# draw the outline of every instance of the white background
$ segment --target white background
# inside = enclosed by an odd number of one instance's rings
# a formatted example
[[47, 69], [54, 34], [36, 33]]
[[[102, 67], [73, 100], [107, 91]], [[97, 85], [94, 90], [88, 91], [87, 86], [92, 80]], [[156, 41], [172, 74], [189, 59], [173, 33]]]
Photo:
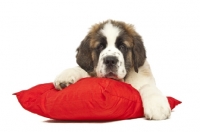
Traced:
[[[0, 3], [0, 132], [33, 132], [46, 131], [51, 132], [90, 131], [94, 132], [111, 131], [167, 131], [165, 132], [174, 131], [189, 131], [194, 132], [200, 130], [200, 89], [199, 85], [200, 73], [200, 13], [200, 5], [199, 0], [137, 0], [110, 1], [108, 0], [54, 0], [1, 0]], [[94, 24], [108, 19], [112, 19], [119, 20], [134, 24], [136, 29], [143, 37], [144, 43], [146, 47], [148, 59], [150, 63], [159, 88], [166, 95], [172, 96], [184, 102], [175, 108], [170, 119], [162, 121], [147, 121], [142, 118], [129, 120], [99, 123], [95, 122], [63, 122], [53, 122], [50, 120], [31, 113], [24, 110], [19, 104], [16, 98], [12, 93], [29, 88], [37, 84], [54, 81], [55, 76], [65, 69], [76, 65], [75, 59], [76, 49], [88, 31], [89, 27]]]

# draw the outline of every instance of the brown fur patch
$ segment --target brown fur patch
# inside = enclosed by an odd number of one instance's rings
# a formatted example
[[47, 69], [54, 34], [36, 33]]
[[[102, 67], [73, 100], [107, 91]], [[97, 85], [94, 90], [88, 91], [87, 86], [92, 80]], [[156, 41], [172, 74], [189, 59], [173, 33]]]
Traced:
[[87, 35], [83, 41], [82, 41], [80, 45], [77, 49], [77, 53], [76, 58], [77, 58], [76, 60], [78, 65], [86, 71], [89, 72], [93, 71], [94, 66], [91, 54], [91, 51], [89, 43], [90, 43], [90, 37], [88, 36]]
[[133, 54], [134, 68], [136, 72], [138, 72], [138, 68], [144, 64], [146, 57], [146, 51], [141, 38], [138, 34], [137, 36], [133, 36], [133, 45], [134, 43], [133, 50]]
[[128, 49], [125, 57], [124, 56], [125, 62], [125, 68], [128, 74], [129, 70], [130, 72], [131, 67], [133, 67], [133, 63], [132, 54], [132, 50], [130, 49]]
[[99, 43], [99, 41], [98, 41], [101, 35], [99, 31], [100, 31], [101, 28], [103, 28], [103, 24], [99, 23], [101, 24], [97, 24], [93, 25], [85, 38], [81, 43], [79, 47], [77, 49], [77, 54], [76, 56], [78, 65], [90, 74], [92, 75], [96, 75], [94, 73], [94, 68], [97, 64], [97, 59], [95, 53], [95, 49]]

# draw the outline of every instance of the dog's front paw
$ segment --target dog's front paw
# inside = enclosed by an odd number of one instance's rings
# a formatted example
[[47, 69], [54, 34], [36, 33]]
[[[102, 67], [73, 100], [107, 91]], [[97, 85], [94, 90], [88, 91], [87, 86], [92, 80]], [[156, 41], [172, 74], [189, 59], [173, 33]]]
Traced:
[[66, 87], [70, 85], [71, 84], [75, 83], [78, 79], [77, 74], [76, 76], [77, 72], [75, 71], [71, 68], [72, 69], [68, 69], [64, 71], [59, 75], [57, 76], [54, 82], [54, 85], [57, 90], [61, 90]]
[[85, 72], [82, 68], [78, 67], [73, 67], [75, 68], [71, 68], [64, 71], [59, 75], [56, 78], [54, 82], [54, 85], [57, 90], [61, 90], [66, 87], [70, 85], [75, 83], [76, 82], [80, 79], [85, 77], [89, 77], [89, 76], [86, 71]]
[[169, 118], [171, 114], [171, 109], [168, 102], [167, 98], [163, 96], [158, 94], [159, 95], [154, 95], [147, 97], [143, 100], [144, 108], [144, 110], [145, 118], [149, 120], [163, 120]]

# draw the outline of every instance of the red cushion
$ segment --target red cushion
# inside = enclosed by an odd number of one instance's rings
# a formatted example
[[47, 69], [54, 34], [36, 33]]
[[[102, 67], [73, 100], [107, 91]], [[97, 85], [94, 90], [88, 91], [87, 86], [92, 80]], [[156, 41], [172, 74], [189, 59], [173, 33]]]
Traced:
[[[83, 121], [100, 120], [118, 120], [135, 118], [139, 118], [144, 116], [141, 98], [138, 91], [128, 84], [110, 79], [102, 78], [85, 78], [80, 80], [76, 83], [60, 91], [55, 90], [54, 85], [51, 83], [41, 84], [33, 87], [27, 90], [24, 90], [14, 94], [17, 96], [19, 102], [23, 108], [29, 111], [42, 116], [53, 119], [62, 120], [71, 120], [78, 121], [85, 120]], [[168, 97], [168, 100], [172, 109], [177, 105], [181, 103], [181, 102], [171, 97]]]

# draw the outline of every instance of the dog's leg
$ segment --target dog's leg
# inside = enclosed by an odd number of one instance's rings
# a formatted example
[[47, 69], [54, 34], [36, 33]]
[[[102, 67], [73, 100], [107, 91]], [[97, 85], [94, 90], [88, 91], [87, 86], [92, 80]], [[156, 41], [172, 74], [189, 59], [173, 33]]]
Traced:
[[145, 84], [147, 85], [142, 86], [139, 90], [143, 103], [145, 118], [151, 120], [161, 120], [166, 119], [170, 117], [171, 111], [167, 98], [163, 95], [162, 94], [156, 87], [150, 84]]
[[65, 70], [60, 74], [57, 76], [54, 82], [54, 85], [56, 89], [60, 90], [76, 82], [80, 79], [82, 78], [89, 77], [88, 73], [86, 71], [79, 67], [73, 67], [75, 68], [70, 68]]
[[133, 68], [132, 68], [125, 81], [126, 82], [130, 84], [138, 90], [140, 94], [142, 99], [145, 117], [146, 119], [159, 120], [170, 118], [169, 117], [171, 113], [171, 110], [167, 99], [156, 86], [155, 80], [152, 73], [149, 65], [147, 61], [146, 61], [142, 67], [140, 67], [138, 73], [135, 72]]

